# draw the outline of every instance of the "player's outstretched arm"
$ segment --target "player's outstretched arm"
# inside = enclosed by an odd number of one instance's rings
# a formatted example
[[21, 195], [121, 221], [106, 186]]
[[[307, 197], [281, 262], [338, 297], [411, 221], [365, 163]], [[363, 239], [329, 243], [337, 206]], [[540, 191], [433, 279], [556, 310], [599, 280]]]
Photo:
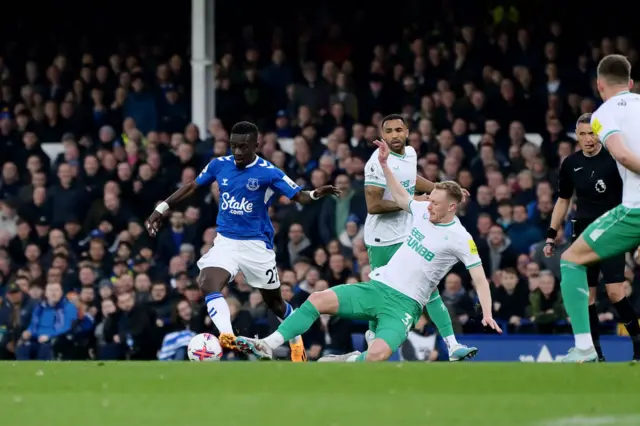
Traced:
[[217, 173], [223, 165], [231, 157], [218, 157], [210, 161], [196, 178], [195, 180], [181, 187], [172, 194], [164, 201], [158, 205], [147, 220], [146, 225], [147, 230], [152, 237], [156, 235], [162, 222], [163, 217], [167, 214], [174, 205], [184, 200], [194, 193], [199, 186], [210, 185], [216, 180]]
[[617, 132], [612, 134], [606, 138], [606, 147], [613, 157], [617, 161], [626, 168], [639, 175], [640, 175], [640, 158], [629, 149], [621, 133]]
[[146, 227], [148, 232], [151, 236], [155, 236], [157, 233], [164, 217], [170, 210], [176, 204], [187, 198], [195, 192], [198, 186], [198, 182], [194, 181], [181, 187], [172, 194], [164, 201], [159, 204], [158, 205], [146, 221]]
[[379, 147], [378, 154], [378, 159], [384, 173], [388, 189], [399, 208], [406, 211], [410, 211], [409, 204], [412, 198], [403, 186], [394, 176], [392, 171], [388, 166], [387, 162], [390, 152], [388, 147], [385, 142], [375, 141], [376, 145]]
[[495, 330], [499, 333], [503, 332], [492, 316], [492, 300], [490, 291], [490, 287], [483, 268], [481, 264], [468, 269], [470, 274], [478, 296], [483, 315], [483, 319], [482, 321], [483, 325], [487, 326]]
[[271, 188], [275, 191], [283, 195], [288, 198], [301, 204], [309, 204], [314, 201], [329, 195], [337, 195], [341, 194], [341, 190], [331, 185], [325, 185], [310, 191], [305, 191], [283, 172], [264, 160], [263, 159], [264, 165], [272, 174]]
[[300, 191], [291, 198], [293, 200], [299, 203], [304, 205], [309, 204], [314, 201], [324, 197], [328, 195], [337, 195], [341, 194], [341, 190], [333, 186], [329, 185], [325, 185], [318, 188], [312, 191]]

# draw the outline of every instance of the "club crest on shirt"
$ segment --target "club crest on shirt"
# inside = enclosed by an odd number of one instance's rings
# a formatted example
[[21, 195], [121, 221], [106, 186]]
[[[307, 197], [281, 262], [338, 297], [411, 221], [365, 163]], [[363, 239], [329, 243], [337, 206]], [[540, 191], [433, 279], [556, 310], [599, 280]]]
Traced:
[[258, 180], [259, 179], [253, 178], [249, 178], [247, 183], [246, 188], [251, 191], [255, 191], [259, 189], [260, 187]]

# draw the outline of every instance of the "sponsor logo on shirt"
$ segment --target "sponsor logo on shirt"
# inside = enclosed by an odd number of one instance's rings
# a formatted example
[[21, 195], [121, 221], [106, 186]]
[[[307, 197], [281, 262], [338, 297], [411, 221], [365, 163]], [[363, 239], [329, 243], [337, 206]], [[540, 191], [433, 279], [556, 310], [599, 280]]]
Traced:
[[423, 234], [417, 229], [413, 228], [409, 237], [407, 241], [407, 246], [424, 259], [429, 262], [435, 258], [435, 254], [421, 244], [421, 241], [425, 238]]
[[400, 182], [401, 184], [407, 191], [410, 195], [414, 195], [415, 193], [415, 186], [411, 186], [411, 181], [409, 180], [405, 180]]
[[253, 203], [248, 201], [244, 196], [241, 200], [237, 200], [234, 196], [232, 196], [228, 193], [223, 193], [221, 197], [220, 208], [221, 211], [229, 211], [230, 214], [239, 215], [243, 215], [246, 213], [252, 213], [253, 209]]

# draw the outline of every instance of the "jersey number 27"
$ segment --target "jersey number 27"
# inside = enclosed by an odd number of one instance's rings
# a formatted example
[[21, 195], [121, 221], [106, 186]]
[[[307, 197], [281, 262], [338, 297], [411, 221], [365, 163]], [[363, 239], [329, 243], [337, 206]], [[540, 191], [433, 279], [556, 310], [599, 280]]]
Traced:
[[267, 284], [276, 284], [279, 280], [277, 268], [275, 265], [272, 269], [266, 270], [265, 274], [268, 278], [268, 280]]

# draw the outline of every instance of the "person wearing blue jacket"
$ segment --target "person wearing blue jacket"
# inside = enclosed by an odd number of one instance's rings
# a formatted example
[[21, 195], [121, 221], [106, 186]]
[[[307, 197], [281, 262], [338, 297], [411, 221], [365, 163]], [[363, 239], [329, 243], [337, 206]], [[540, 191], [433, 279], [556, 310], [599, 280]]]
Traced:
[[62, 337], [71, 331], [74, 324], [78, 318], [78, 312], [76, 306], [64, 297], [61, 283], [47, 283], [45, 290], [45, 299], [34, 308], [29, 326], [24, 332], [16, 350], [16, 359], [21, 360], [29, 360], [33, 359], [44, 360], [52, 360], [54, 356], [54, 345], [57, 338]]

